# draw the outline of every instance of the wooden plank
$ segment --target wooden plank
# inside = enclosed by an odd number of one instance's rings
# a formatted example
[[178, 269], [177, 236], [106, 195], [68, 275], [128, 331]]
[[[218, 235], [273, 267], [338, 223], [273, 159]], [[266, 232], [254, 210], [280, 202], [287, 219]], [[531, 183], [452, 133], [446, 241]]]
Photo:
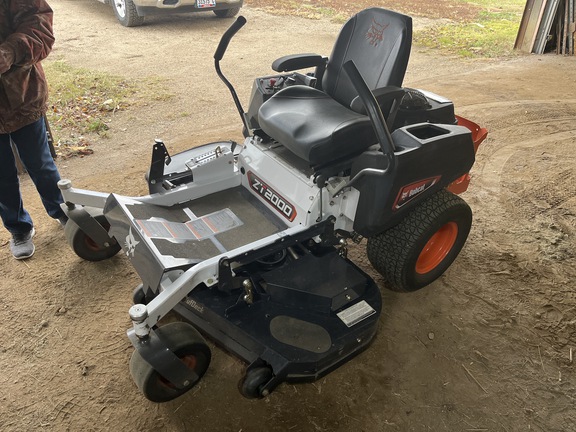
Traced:
[[531, 34], [531, 38], [529, 41], [529, 52], [533, 52], [534, 47], [537, 35], [538, 35], [538, 30], [540, 27], [548, 0], [542, 0], [539, 5], [539, 8], [535, 11], [536, 13], [534, 20], [534, 29]]
[[531, 53], [543, 13], [546, 4], [546, 0], [528, 0], [524, 13], [521, 25], [522, 33], [521, 37], [517, 38], [517, 44], [515, 48], [527, 53]]
[[526, 35], [527, 27], [529, 23], [531, 14], [534, 4], [534, 0], [527, 0], [527, 2], [524, 9], [523, 14], [520, 25], [517, 35], [515, 43], [514, 48], [522, 50], [522, 46], [523, 46]]

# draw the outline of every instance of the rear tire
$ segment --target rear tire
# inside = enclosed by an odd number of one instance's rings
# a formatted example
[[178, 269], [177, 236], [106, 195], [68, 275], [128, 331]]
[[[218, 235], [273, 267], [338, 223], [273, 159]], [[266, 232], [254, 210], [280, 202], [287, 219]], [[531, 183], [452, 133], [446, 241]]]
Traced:
[[445, 190], [441, 190], [424, 201], [412, 210], [400, 224], [374, 237], [369, 238], [367, 244], [367, 255], [372, 265], [384, 278], [388, 289], [400, 292], [410, 292], [418, 290], [430, 284], [443, 274], [457, 257], [465, 243], [471, 228], [472, 220], [472, 211], [466, 202], [459, 197]]
[[123, 26], [128, 27], [133, 27], [142, 25], [145, 17], [138, 15], [135, 4], [134, 5], [133, 0], [111, 0], [110, 2], [118, 20]]
[[240, 9], [240, 7], [234, 7], [236, 8], [225, 9], [215, 10], [213, 11], [215, 15], [219, 18], [230, 18], [235, 16], [239, 13]]

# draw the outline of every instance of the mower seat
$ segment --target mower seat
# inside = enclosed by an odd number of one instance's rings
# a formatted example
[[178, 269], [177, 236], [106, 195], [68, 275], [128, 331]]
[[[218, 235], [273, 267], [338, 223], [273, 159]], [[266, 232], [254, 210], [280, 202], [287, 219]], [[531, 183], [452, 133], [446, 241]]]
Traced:
[[341, 30], [323, 76], [320, 90], [306, 86], [290, 86], [278, 92], [260, 107], [258, 117], [260, 127], [268, 136], [281, 143], [292, 152], [312, 165], [323, 165], [335, 160], [358, 154], [377, 142], [369, 117], [352, 110], [352, 102], [358, 95], [342, 67], [349, 59], [353, 61], [371, 90], [386, 88], [390, 86], [401, 87], [409, 58], [412, 36], [412, 22], [410, 17], [380, 8], [370, 8], [359, 13], [350, 19]]

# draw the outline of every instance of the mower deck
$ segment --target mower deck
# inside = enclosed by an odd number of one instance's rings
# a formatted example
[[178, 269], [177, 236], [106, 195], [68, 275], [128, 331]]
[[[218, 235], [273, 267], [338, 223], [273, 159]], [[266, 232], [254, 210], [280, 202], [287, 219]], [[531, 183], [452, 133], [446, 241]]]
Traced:
[[[307, 247], [308, 237], [285, 241], [292, 245], [285, 248], [272, 247], [270, 255], [243, 263], [241, 255], [230, 260], [236, 276], [224, 284], [225, 277], [221, 274], [221, 284], [214, 286], [190, 286], [185, 298], [173, 310], [224, 347], [252, 365], [267, 364], [275, 376], [265, 387], [270, 391], [284, 380], [315, 380], [365, 348], [375, 335], [381, 307], [380, 292], [372, 279], [332, 247]], [[112, 194], [106, 206], [107, 217], [113, 221], [113, 230], [122, 230], [121, 238], [126, 237], [127, 254], [147, 287], [157, 287], [173, 279], [178, 280], [183, 271], [194, 268], [195, 264], [227, 253], [288, 229], [282, 221], [243, 187], [240, 186], [170, 207], [159, 206]], [[139, 253], [131, 254], [131, 244]]]
[[226, 349], [243, 359], [253, 368], [265, 363], [273, 370], [274, 378], [265, 388], [270, 391], [282, 381], [304, 381], [317, 379], [358, 353], [370, 343], [376, 333], [381, 307], [381, 296], [378, 288], [373, 281], [350, 261], [340, 256], [337, 250], [332, 249], [318, 255], [300, 251], [298, 258], [288, 257], [273, 268], [252, 272], [250, 278], [253, 283], [252, 301], [247, 303], [245, 289], [238, 289], [226, 294], [202, 286], [193, 290], [174, 310]]

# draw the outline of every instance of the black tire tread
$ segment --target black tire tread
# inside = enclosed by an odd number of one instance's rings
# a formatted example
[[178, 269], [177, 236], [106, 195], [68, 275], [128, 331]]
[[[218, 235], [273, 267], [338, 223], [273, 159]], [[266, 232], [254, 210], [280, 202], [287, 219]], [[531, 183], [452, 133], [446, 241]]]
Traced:
[[240, 7], [233, 7], [235, 8], [225, 9], [215, 10], [213, 11], [215, 15], [219, 18], [230, 18], [235, 16], [239, 13], [240, 9]]
[[247, 371], [247, 373], [239, 383], [239, 392], [245, 397], [249, 399], [258, 399], [263, 398], [262, 391], [262, 386], [268, 382], [272, 378], [273, 374], [272, 370], [266, 366], [261, 366]]
[[[184, 394], [197, 384], [197, 381], [182, 389], [175, 388], [171, 389], [167, 387], [158, 387], [157, 382], [159, 375], [150, 364], [145, 361], [136, 349], [132, 355], [130, 361], [130, 373], [136, 385], [148, 400], [160, 403], [172, 400]], [[169, 349], [177, 355], [182, 351], [192, 346], [196, 349], [200, 349], [206, 357], [206, 362], [205, 367], [195, 371], [198, 375], [200, 379], [205, 373], [210, 363], [211, 357], [210, 350], [201, 334], [190, 323], [180, 322], [172, 322], [158, 328], [157, 333]]]
[[[426, 199], [411, 211], [401, 223], [378, 235], [368, 239], [367, 246], [367, 253], [370, 263], [382, 276], [388, 289], [398, 292], [412, 292], [424, 286], [415, 286], [407, 281], [407, 273], [412, 270], [407, 268], [413, 248], [416, 243], [444, 213], [456, 209], [469, 213], [471, 225], [471, 210], [467, 203], [461, 198], [444, 189]], [[464, 240], [468, 234], [470, 226], [468, 226]]]
[[116, 0], [111, 0], [110, 3], [118, 20], [123, 26], [128, 27], [134, 27], [142, 25], [144, 22], [144, 17], [139, 15], [138, 15], [136, 7], [132, 0], [125, 0], [126, 12], [126, 16], [123, 18], [118, 15], [114, 1]]

